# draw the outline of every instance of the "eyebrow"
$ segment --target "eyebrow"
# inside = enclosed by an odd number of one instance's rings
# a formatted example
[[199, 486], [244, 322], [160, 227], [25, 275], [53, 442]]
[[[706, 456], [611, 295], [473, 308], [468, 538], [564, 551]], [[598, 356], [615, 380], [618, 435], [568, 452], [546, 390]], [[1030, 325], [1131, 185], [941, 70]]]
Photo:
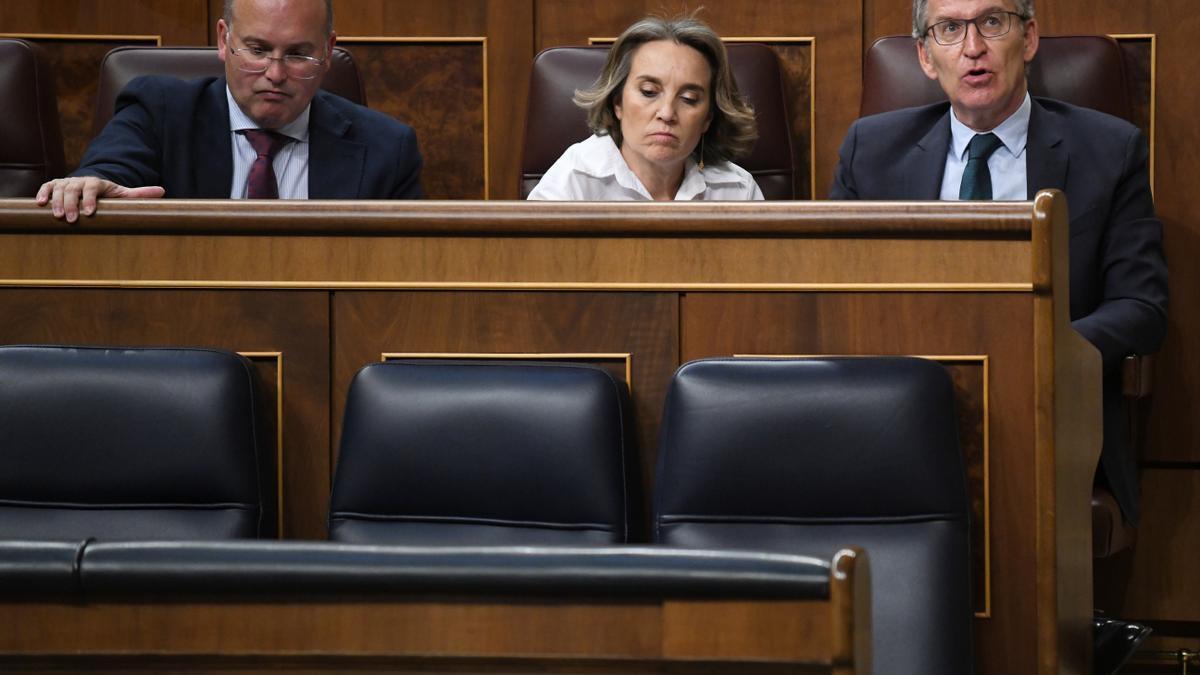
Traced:
[[[662, 81], [657, 77], [650, 75], [641, 75], [634, 78], [638, 83], [647, 82], [661, 86], [662, 86]], [[696, 91], [702, 93], [706, 93], [706, 88], [700, 84], [692, 83], [687, 83], [680, 87], [680, 91]]]
[[286, 51], [301, 51], [299, 50], [315, 51], [317, 47], [312, 43], [307, 41], [288, 45], [275, 45], [269, 41], [253, 35], [241, 36], [238, 38], [244, 43], [249, 43], [253, 42], [266, 47], [277, 47]]

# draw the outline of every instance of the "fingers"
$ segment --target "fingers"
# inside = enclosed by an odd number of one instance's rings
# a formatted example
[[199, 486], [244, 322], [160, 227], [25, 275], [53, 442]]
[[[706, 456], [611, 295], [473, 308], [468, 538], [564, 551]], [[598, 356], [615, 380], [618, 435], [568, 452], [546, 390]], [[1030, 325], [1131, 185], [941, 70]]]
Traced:
[[92, 176], [85, 176], [52, 180], [42, 185], [37, 194], [37, 202], [39, 206], [49, 205], [54, 216], [70, 223], [76, 222], [80, 215], [89, 216], [95, 214], [100, 199], [113, 197], [154, 198], [163, 197], [164, 189], [158, 186], [129, 189], [107, 180]]
[[[86, 179], [72, 179], [65, 179], [61, 191], [55, 190], [55, 204], [61, 203], [61, 214], [69, 224], [78, 220], [80, 199]], [[55, 212], [56, 217], [60, 215], [60, 211], [56, 207]]]
[[122, 194], [109, 196], [119, 196], [125, 198], [148, 199], [155, 199], [162, 198], [165, 194], [165, 189], [160, 186], [147, 186], [135, 188], [122, 188]]

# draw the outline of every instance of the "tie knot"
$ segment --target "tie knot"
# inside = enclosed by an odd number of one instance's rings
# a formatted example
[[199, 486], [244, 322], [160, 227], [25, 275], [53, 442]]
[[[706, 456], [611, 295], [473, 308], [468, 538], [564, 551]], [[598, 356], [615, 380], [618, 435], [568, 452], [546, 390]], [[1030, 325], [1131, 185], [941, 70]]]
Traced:
[[246, 129], [241, 132], [249, 142], [256, 153], [260, 157], [273, 158], [284, 145], [293, 140], [289, 137], [270, 130], [256, 129]]
[[993, 133], [989, 133], [983, 134], [976, 134], [971, 140], [968, 145], [968, 160], [986, 160], [1002, 143], [1000, 139]]

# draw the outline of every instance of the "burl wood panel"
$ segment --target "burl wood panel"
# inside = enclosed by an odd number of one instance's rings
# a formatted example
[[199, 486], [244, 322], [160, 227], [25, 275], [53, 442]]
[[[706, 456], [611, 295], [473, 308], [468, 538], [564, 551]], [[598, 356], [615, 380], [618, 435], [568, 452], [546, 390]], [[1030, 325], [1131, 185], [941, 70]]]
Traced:
[[629, 293], [413, 292], [337, 292], [334, 297], [333, 414], [332, 440], [336, 449], [347, 390], [354, 373], [364, 365], [379, 361], [383, 353], [451, 353], [467, 355], [485, 353], [631, 353], [633, 405], [643, 484], [650, 487], [657, 447], [658, 420], [667, 384], [678, 361], [677, 295], [666, 293]]
[[92, 137], [92, 127], [95, 111], [100, 63], [106, 53], [117, 47], [125, 45], [157, 46], [157, 39], [56, 39], [38, 38], [31, 40], [41, 45], [46, 51], [55, 74], [55, 84], [58, 96], [59, 115], [63, 137], [66, 172], [70, 173], [78, 166], [86, 148]]
[[794, 188], [796, 199], [811, 199], [822, 193], [824, 181], [813, 175], [813, 161], [814, 141], [812, 132], [813, 124], [813, 61], [817, 47], [811, 42], [780, 42], [765, 40], [778, 54], [784, 77], [786, 99], [789, 105], [789, 126], [792, 138], [793, 165], [795, 169]]
[[[272, 379], [281, 360], [283, 369], [284, 509], [283, 535], [290, 538], [324, 538], [328, 494], [329, 326], [326, 294], [318, 292], [69, 289], [34, 289], [0, 288], [0, 344], [67, 344], [129, 346], [187, 346], [212, 347], [241, 352], [282, 352], [282, 358], [252, 357], [262, 375]], [[267, 392], [276, 388], [269, 382]]]
[[[739, 354], [874, 355], [889, 354], [943, 356], [987, 355], [989, 360], [988, 401], [972, 400], [982, 385], [960, 366], [952, 370], [962, 402], [960, 425], [970, 427], [978, 423], [978, 406], [986, 405], [990, 439], [990, 504], [986, 505], [990, 534], [991, 617], [976, 619], [974, 650], [980, 673], [1036, 672], [1033, 593], [1035, 585], [1034, 542], [1028, 531], [1036, 516], [1034, 510], [1031, 298], [1022, 294], [856, 293], [813, 293], [745, 294], [689, 293], [680, 302], [681, 361], [709, 356]], [[976, 586], [988, 580], [977, 555], [974, 570]], [[974, 469], [972, 490], [977, 492], [981, 466]], [[973, 528], [985, 522], [977, 511]], [[975, 492], [972, 500], [978, 509], [982, 497]], [[969, 441], [964, 451], [978, 454]], [[888, 583], [877, 576], [872, 583]]]
[[426, 195], [433, 199], [482, 199], [486, 197], [485, 133], [485, 42], [394, 41], [364, 41], [351, 37], [341, 37], [339, 43], [354, 54], [364, 85], [369, 106], [404, 122], [415, 128], [425, 164], [422, 173]]
[[[340, 36], [387, 36], [443, 38], [448, 37], [486, 37], [488, 97], [480, 112], [486, 113], [488, 133], [489, 196], [493, 199], [515, 199], [519, 182], [521, 149], [530, 65], [533, 54], [533, 0], [455, 0], [451, 2], [396, 2], [389, 0], [336, 0], [335, 4], [335, 26]], [[437, 119], [447, 104], [435, 98], [413, 102], [423, 111], [423, 119]], [[442, 176], [442, 169], [427, 166], [425, 175], [436, 185], [438, 180], [458, 180], [454, 175]], [[417, 128], [423, 152], [431, 145]]]

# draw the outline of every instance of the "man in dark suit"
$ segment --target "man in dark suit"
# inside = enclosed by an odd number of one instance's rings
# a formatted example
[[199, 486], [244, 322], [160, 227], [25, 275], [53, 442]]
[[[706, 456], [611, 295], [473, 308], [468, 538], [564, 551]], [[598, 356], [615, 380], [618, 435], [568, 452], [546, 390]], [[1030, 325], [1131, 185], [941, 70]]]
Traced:
[[914, 30], [922, 70], [941, 85], [950, 102], [880, 114], [855, 121], [844, 140], [830, 197], [839, 199], [1031, 199], [1039, 189], [1058, 188], [1067, 195], [1070, 215], [1070, 313], [1075, 329], [1100, 350], [1104, 367], [1104, 442], [1099, 479], [1109, 485], [1129, 522], [1138, 522], [1137, 463], [1129, 450], [1127, 426], [1121, 402], [1120, 363], [1126, 355], [1156, 352], [1166, 330], [1167, 276], [1162, 250], [1162, 228], [1154, 210], [1148, 179], [1148, 148], [1144, 135], [1130, 123], [1098, 112], [1028, 95], [1024, 67], [1035, 55], [1039, 38], [1031, 0], [914, 0]]
[[413, 130], [391, 118], [319, 89], [335, 44], [331, 0], [226, 0], [223, 17], [217, 23], [218, 54], [225, 65], [225, 77], [187, 81], [157, 76], [138, 77], [118, 96], [114, 117], [88, 149], [78, 170], [71, 177], [47, 182], [38, 193], [38, 204], [49, 204], [55, 216], [69, 220], [94, 213], [99, 198], [356, 198], [421, 198], [420, 170], [422, 162]]

